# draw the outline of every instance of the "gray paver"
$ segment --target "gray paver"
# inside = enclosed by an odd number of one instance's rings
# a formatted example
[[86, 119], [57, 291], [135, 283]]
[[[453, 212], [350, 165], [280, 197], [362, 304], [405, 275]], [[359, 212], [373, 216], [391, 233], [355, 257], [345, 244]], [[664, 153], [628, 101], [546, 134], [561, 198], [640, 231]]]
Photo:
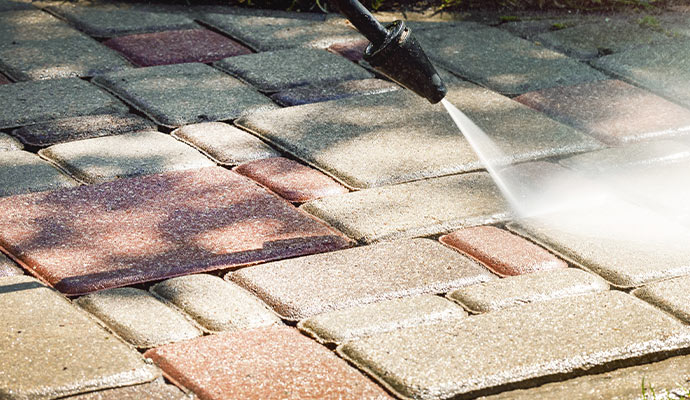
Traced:
[[54, 145], [39, 151], [39, 155], [57, 165], [72, 175], [76, 179], [85, 183], [100, 183], [122, 178], [214, 166], [214, 163], [191, 147], [184, 144], [165, 134], [154, 131], [144, 131], [89, 139]]
[[472, 317], [458, 322], [398, 330], [351, 342], [338, 348], [338, 352], [362, 368], [400, 395], [420, 399], [438, 399], [456, 396], [467, 398], [522, 386], [533, 386], [553, 380], [581, 374], [593, 368], [611, 369], [644, 359], [653, 360], [655, 354], [671, 352], [688, 346], [690, 342], [690, 329], [668, 315], [629, 295], [615, 291], [567, 298], [525, 305], [518, 314], [512, 308]]
[[0, 277], [9, 276], [20, 275], [24, 274], [21, 268], [18, 267], [17, 264], [5, 255], [0, 252]]
[[507, 22], [500, 25], [498, 27], [522, 38], [531, 39], [540, 34], [565, 28], [575, 26], [583, 22], [582, 20], [584, 16], [580, 15], [579, 18], [571, 18], [567, 17], [555, 18], [545, 18], [529, 19]]
[[278, 107], [267, 98], [243, 83], [205, 64], [189, 63], [185, 64], [149, 67], [100, 75], [94, 78], [93, 82], [108, 89], [133, 106], [146, 114], [156, 122], [169, 127], [176, 127], [192, 123], [233, 119], [245, 114], [257, 111], [273, 109]]
[[31, 4], [27, 3], [14, 1], [10, 0], [0, 0], [0, 12], [12, 11], [19, 10], [32, 10], [35, 8]]
[[279, 318], [262, 302], [243, 289], [232, 283], [215, 276], [204, 274], [200, 274], [169, 279], [153, 286], [150, 290], [155, 294], [166, 300], [185, 312], [206, 329], [213, 332], [228, 331], [235, 331], [262, 327], [281, 323]]
[[334, 100], [361, 95], [369, 95], [388, 92], [401, 89], [397, 84], [379, 79], [364, 79], [342, 82], [337, 84], [326, 86], [315, 86], [299, 87], [285, 90], [271, 96], [272, 99], [283, 106], [292, 106]]
[[63, 174], [50, 164], [42, 160], [37, 156], [31, 153], [23, 151], [10, 151], [6, 152], [0, 152], [0, 197], [8, 196], [32, 192], [45, 191], [77, 186], [77, 182]]
[[56, 292], [32, 278], [21, 276], [0, 278], [0, 318], [3, 322], [0, 326], [0, 371], [0, 397], [11, 399], [53, 398], [96, 390], [148, 382], [161, 375], [158, 370], [144, 361], [142, 356], [129, 346], [107, 332], [94, 321]]
[[187, 396], [181, 391], [174, 386], [167, 384], [161, 379], [157, 379], [156, 381], [140, 385], [131, 386], [88, 393], [80, 395], [65, 398], [62, 400], [189, 400], [189, 396]]
[[455, 288], [496, 278], [487, 270], [468, 258], [434, 241], [426, 239], [412, 239], [391, 242], [263, 264], [229, 273], [226, 278], [250, 290], [267, 303], [286, 320], [297, 320], [307, 318], [320, 313], [396, 298], [431, 293], [444, 293]]
[[0, 132], [0, 151], [8, 151], [19, 150], [23, 149], [22, 144], [17, 140], [11, 136]]
[[0, 36], [5, 44], [14, 42], [19, 43], [21, 42], [63, 39], [68, 39], [77, 36], [83, 36], [80, 32], [73, 28], [63, 21], [45, 12], [35, 9], [31, 10], [25, 10], [0, 13]]
[[690, 296], [688, 293], [688, 287], [690, 287], [690, 275], [649, 284], [637, 289], [632, 293], [636, 296], [672, 314], [687, 323], [690, 323], [690, 308], [689, 304]]

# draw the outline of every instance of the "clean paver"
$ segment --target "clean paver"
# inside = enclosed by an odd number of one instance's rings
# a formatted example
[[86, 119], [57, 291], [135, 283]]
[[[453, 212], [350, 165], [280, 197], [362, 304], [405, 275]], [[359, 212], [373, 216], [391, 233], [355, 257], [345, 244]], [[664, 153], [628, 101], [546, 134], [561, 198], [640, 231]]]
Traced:
[[62, 292], [74, 295], [114, 287], [217, 269], [232, 267], [344, 248], [351, 244], [341, 234], [300, 212], [287, 202], [268, 192], [246, 178], [219, 166], [195, 170], [145, 176], [67, 190], [0, 199], [0, 246]]
[[360, 95], [368, 95], [388, 92], [400, 89], [400, 86], [393, 83], [379, 79], [364, 79], [343, 82], [332, 85], [320, 86], [307, 86], [288, 89], [272, 95], [271, 98], [279, 104], [283, 106], [292, 106], [334, 100]]
[[198, 323], [206, 329], [213, 332], [228, 331], [236, 331], [280, 324], [280, 319], [261, 301], [233, 283], [225, 281], [219, 277], [206, 274], [197, 274], [173, 278], [157, 284], [150, 289], [153, 293], [163, 298], [190, 316]]
[[273, 109], [278, 107], [269, 99], [243, 83], [207, 65], [198, 63], [182, 64], [142, 68], [101, 75], [94, 78], [93, 82], [109, 90], [160, 124], [169, 127], [177, 127], [193, 123], [233, 119], [245, 114], [257, 111]]
[[96, 390], [136, 384], [151, 381], [160, 375], [156, 368], [148, 364], [135, 350], [106, 331], [93, 320], [62, 296], [32, 278], [21, 276], [0, 278], [0, 333], [0, 392], [5, 399], [54, 398]]
[[0, 132], [0, 151], [11, 151], [24, 149], [22, 145], [18, 140], [13, 137], [6, 134]]
[[54, 145], [39, 151], [39, 155], [68, 172], [76, 179], [85, 183], [100, 183], [122, 178], [215, 166], [213, 162], [193, 148], [165, 134], [154, 131], [145, 131], [76, 141]]
[[687, 323], [690, 323], [690, 311], [688, 289], [690, 282], [690, 276], [686, 276], [653, 283], [637, 289], [632, 293], [636, 296], [672, 314]]
[[0, 252], [0, 277], [19, 275], [23, 275], [24, 274], [21, 268], [20, 268], [9, 258], [5, 255]]
[[573, 297], [526, 305], [517, 313], [512, 308], [472, 317], [456, 322], [398, 330], [347, 343], [338, 348], [339, 353], [356, 364], [401, 396], [419, 399], [443, 399], [462, 396], [467, 398], [522, 386], [534, 386], [554, 380], [582, 374], [591, 369], [605, 370], [627, 365], [644, 359], [651, 360], [658, 354], [668, 354], [688, 346], [690, 342], [690, 329], [668, 315], [632, 296], [616, 291], [610, 291], [596, 294]]
[[161, 378], [150, 383], [100, 391], [83, 394], [65, 398], [62, 400], [189, 400], [188, 396], [174, 386], [165, 384]]
[[0, 152], [0, 197], [11, 196], [25, 193], [47, 191], [77, 186], [77, 182], [63, 174], [54, 167], [34, 154], [24, 151], [12, 151]]

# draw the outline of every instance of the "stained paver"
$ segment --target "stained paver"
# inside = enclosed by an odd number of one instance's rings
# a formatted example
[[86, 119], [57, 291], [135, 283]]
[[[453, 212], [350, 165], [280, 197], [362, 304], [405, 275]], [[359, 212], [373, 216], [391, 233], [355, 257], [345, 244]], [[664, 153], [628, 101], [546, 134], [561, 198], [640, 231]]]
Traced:
[[681, 277], [657, 282], [646, 285], [633, 291], [634, 295], [672, 314], [687, 323], [690, 323], [690, 308], [688, 305], [688, 297], [687, 288], [690, 283], [690, 276]]
[[460, 230], [440, 238], [441, 242], [452, 247], [477, 260], [499, 276], [512, 276], [541, 271], [566, 268], [567, 264], [547, 251], [520, 237], [498, 228], [490, 226], [480, 226]]
[[77, 186], [77, 182], [63, 174], [47, 162], [42, 160], [34, 154], [24, 151], [12, 151], [0, 152], [0, 197], [17, 195], [27, 193], [53, 190]]
[[652, 93], [617, 80], [607, 80], [574, 86], [552, 88], [520, 95], [516, 100], [549, 116], [593, 135], [599, 140], [608, 144], [615, 145], [656, 137], [682, 134], [690, 132], [690, 111]]
[[486, 281], [495, 278], [488, 271], [471, 260], [431, 240], [425, 239], [414, 239], [389, 242], [329, 253], [259, 265], [229, 273], [225, 278], [248, 289], [271, 306], [284, 319], [299, 320], [322, 313], [394, 298], [430, 293], [444, 293], [458, 287]]
[[113, 331], [128, 342], [139, 348], [151, 348], [170, 343], [194, 338], [199, 336], [203, 333], [180, 313], [166, 305], [144, 290], [129, 287], [104, 290], [77, 298], [74, 302], [102, 321]]
[[438, 296], [426, 295], [389, 300], [321, 314], [300, 321], [298, 328], [321, 343], [338, 344], [381, 333], [414, 326], [429, 325], [440, 322], [464, 318], [468, 315], [459, 307]]
[[179, 30], [131, 35], [119, 37], [107, 40], [104, 44], [109, 47], [120, 52], [128, 59], [139, 66], [151, 66], [194, 62], [207, 63], [238, 55], [243, 55], [251, 53], [249, 49], [234, 41], [215, 32], [205, 29]]
[[347, 42], [335, 43], [327, 48], [327, 50], [334, 53], [342, 56], [353, 62], [357, 62], [362, 60], [364, 51], [370, 42], [366, 39], [360, 40]]
[[32, 278], [21, 276], [0, 278], [0, 320], [4, 321], [0, 327], [0, 392], [7, 399], [54, 398], [96, 390], [148, 382], [161, 375], [156, 368], [145, 362], [140, 354], [120, 340], [107, 332], [92, 319], [57, 293]]
[[5, 254], [0, 253], [0, 277], [19, 275], [23, 275], [22, 269], [18, 267], [16, 263], [15, 263], [9, 258]]
[[127, 107], [112, 96], [82, 80], [73, 78], [66, 79], [56, 79], [34, 82], [24, 82], [0, 86], [0, 103], [4, 105], [0, 111], [0, 128], [8, 128], [63, 118], [94, 114], [111, 113], [123, 113], [128, 111]]
[[448, 298], [458, 302], [469, 311], [476, 313], [480, 313], [499, 310], [504, 308], [572, 296], [608, 290], [609, 286], [603, 279], [595, 275], [573, 268], [566, 268], [557, 270], [536, 272], [531, 274], [511, 277], [461, 288], [449, 294]]
[[582, 374], [593, 368], [604, 370], [629, 365], [642, 359], [653, 360], [655, 354], [668, 352], [688, 346], [690, 339], [690, 329], [670, 316], [631, 296], [617, 291], [610, 291], [596, 294], [573, 297], [526, 305], [517, 314], [512, 308], [472, 317], [456, 322], [398, 330], [347, 343], [337, 351], [400, 395], [420, 399], [438, 399], [456, 396], [473, 397], [499, 391], [508, 387], [533, 386], [554, 380]]
[[173, 131], [172, 136], [196, 148], [221, 165], [232, 166], [247, 162], [265, 158], [281, 156], [278, 152], [256, 137], [231, 125], [219, 122], [209, 122], [183, 126]]
[[285, 106], [292, 106], [320, 102], [341, 99], [358, 95], [368, 95], [388, 92], [400, 89], [400, 87], [394, 83], [378, 79], [363, 79], [343, 82], [332, 85], [322, 86], [308, 86], [289, 89], [282, 91], [271, 96], [271, 98], [279, 104]]
[[39, 151], [39, 155], [57, 165], [69, 173], [76, 179], [85, 183], [100, 183], [122, 178], [214, 166], [213, 162], [191, 147], [184, 144], [165, 134], [154, 131], [145, 131], [76, 141], [54, 145]]
[[11, 133], [25, 144], [38, 147], [44, 147], [56, 144], [78, 140], [135, 132], [156, 130], [155, 124], [144, 118], [133, 114], [124, 113], [120, 114], [110, 114], [92, 115], [60, 119], [48, 122], [29, 125], [15, 130]]
[[185, 400], [189, 398], [181, 391], [174, 386], [165, 383], [160, 379], [150, 383], [100, 391], [83, 394], [65, 398], [63, 400]]
[[203, 327], [211, 332], [230, 331], [237, 331], [279, 324], [280, 320], [266, 305], [243, 289], [218, 277], [206, 274], [197, 274], [173, 278], [157, 284], [150, 289], [153, 293], [163, 298], [190, 316]]
[[182, 64], [142, 68], [101, 75], [94, 78], [93, 82], [111, 91], [161, 125], [176, 127], [192, 123], [233, 119], [247, 113], [278, 107], [268, 99], [243, 83], [207, 65], [196, 63]]
[[347, 189], [324, 174], [316, 170], [292, 160], [281, 157], [274, 157], [250, 162], [236, 167], [235, 171], [256, 181], [291, 202], [304, 202], [324, 197], [348, 193]]
[[0, 132], [0, 151], [8, 151], [19, 150], [24, 149], [22, 145], [18, 140], [13, 137], [6, 134]]
[[248, 179], [218, 166], [196, 170], [125, 179], [98, 185], [84, 186], [69, 190], [16, 197], [0, 200], [0, 246], [64, 293], [80, 294], [102, 289], [217, 269], [226, 268], [347, 247], [350, 243], [339, 233], [301, 213], [288, 203], [269, 193]]

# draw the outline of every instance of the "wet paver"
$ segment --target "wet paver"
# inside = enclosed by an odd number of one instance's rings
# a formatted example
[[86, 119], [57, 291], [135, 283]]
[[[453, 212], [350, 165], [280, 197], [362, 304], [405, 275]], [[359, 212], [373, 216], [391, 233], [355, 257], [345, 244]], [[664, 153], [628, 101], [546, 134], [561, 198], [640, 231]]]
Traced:
[[23, 275], [24, 273], [21, 268], [18, 267], [16, 263], [15, 263], [9, 258], [5, 254], [0, 253], [0, 277], [19, 275]]
[[164, 383], [162, 379], [158, 379], [152, 382], [140, 385], [131, 386], [88, 393], [65, 398], [63, 400], [187, 400], [188, 398], [185, 394], [174, 386]]
[[11, 151], [24, 149], [22, 145], [18, 140], [11, 136], [0, 132], [0, 151]]
[[468, 315], [459, 307], [441, 297], [430, 295], [423, 295], [390, 300], [320, 314], [301, 321], [298, 325], [298, 328], [321, 343], [338, 344], [377, 334], [415, 326], [435, 324], [440, 322], [464, 318]]
[[0, 152], [0, 197], [11, 196], [25, 193], [47, 191], [76, 186], [79, 184], [76, 181], [63, 174], [54, 167], [34, 154], [24, 151], [12, 151]]
[[128, 59], [139, 66], [151, 66], [195, 62], [208, 63], [232, 56], [250, 54], [251, 50], [232, 40], [215, 32], [205, 29], [190, 29], [171, 31], [130, 35], [109, 39], [103, 44], [121, 53]]
[[39, 155], [62, 168], [78, 180], [85, 183], [100, 183], [122, 178], [215, 166], [213, 162], [193, 148], [184, 144], [165, 134], [154, 131], [145, 131], [76, 141], [54, 145], [39, 151]]
[[362, 60], [364, 51], [370, 42], [366, 39], [339, 43], [335, 43], [327, 48], [327, 50], [333, 53], [338, 54], [353, 62], [357, 62]]
[[608, 80], [574, 86], [552, 88], [520, 95], [516, 100], [557, 120], [591, 134], [601, 141], [611, 145], [617, 145], [645, 139], [682, 134], [690, 132], [690, 110], [686, 109], [652, 93], [617, 80]]
[[34, 279], [26, 276], [0, 277], [0, 320], [4, 321], [0, 327], [0, 376], [0, 391], [10, 399], [41, 398], [54, 398], [96, 390], [136, 384], [151, 381], [160, 375], [156, 368], [148, 364], [135, 350], [106, 331], [93, 320], [63, 297]]
[[0, 103], [4, 105], [0, 111], [0, 128], [10, 128], [35, 123], [51, 121], [56, 119], [94, 114], [128, 112], [127, 107], [112, 96], [92, 85], [82, 80], [74, 78], [55, 79], [33, 82], [23, 82], [0, 86]]
[[173, 278], [157, 284], [150, 289], [155, 295], [159, 296], [183, 311], [208, 331], [216, 332], [225, 331], [237, 331], [279, 324], [280, 320], [265, 304], [245, 290], [230, 282], [225, 281], [219, 277], [206, 274], [197, 274]]
[[111, 91], [161, 125], [175, 127], [193, 123], [234, 119], [244, 114], [278, 107], [267, 98], [243, 83], [207, 65], [198, 63], [182, 64], [141, 68], [96, 76], [93, 82]]
[[248, 179], [218, 166], [196, 170], [145, 176], [67, 190], [15, 197], [0, 201], [0, 246], [18, 257], [20, 261], [62, 292], [74, 295], [114, 287], [194, 273], [344, 248], [351, 244], [342, 235], [297, 210], [288, 203], [269, 193]]
[[166, 305], [144, 290], [129, 287], [104, 290], [77, 298], [75, 303], [101, 320], [114, 332], [131, 344], [139, 348], [151, 348], [170, 343], [194, 338], [199, 336], [203, 333], [180, 313]]
[[378, 79], [364, 79], [343, 82], [331, 85], [321, 86], [308, 86], [289, 89], [279, 92], [271, 96], [272, 99], [282, 106], [292, 106], [334, 100], [360, 95], [368, 95], [388, 92], [400, 89], [400, 87], [394, 83]]
[[458, 287], [486, 281], [495, 278], [488, 271], [471, 260], [431, 240], [425, 239], [414, 239], [383, 243], [335, 252], [263, 264], [229, 273], [225, 278], [248, 289], [268, 304], [284, 319], [299, 320], [323, 313], [395, 298], [431, 293], [444, 293]]
[[690, 329], [670, 316], [631, 296], [617, 291], [609, 291], [596, 294], [573, 297], [526, 305], [518, 312], [508, 309], [472, 317], [456, 322], [398, 330], [347, 343], [338, 348], [339, 353], [356, 364], [401, 396], [422, 399], [443, 399], [458, 396], [470, 397], [522, 386], [534, 386], [554, 380], [578, 375], [596, 367], [599, 371], [629, 365], [642, 359], [653, 360], [655, 355], [686, 347], [690, 340]]
[[687, 323], [690, 323], [690, 308], [688, 304], [689, 295], [687, 289], [690, 282], [690, 276], [675, 278], [649, 284], [637, 289], [633, 291], [634, 295], [666, 311]]
[[235, 171], [256, 181], [291, 202], [304, 202], [324, 197], [348, 193], [347, 189], [329, 177], [314, 169], [289, 159], [281, 157], [274, 157], [246, 163], [236, 167]]
[[223, 165], [232, 166], [247, 162], [265, 158], [281, 156], [278, 152], [256, 137], [231, 125], [219, 122], [202, 123], [187, 125], [173, 131], [172, 136], [198, 149], [219, 164]]

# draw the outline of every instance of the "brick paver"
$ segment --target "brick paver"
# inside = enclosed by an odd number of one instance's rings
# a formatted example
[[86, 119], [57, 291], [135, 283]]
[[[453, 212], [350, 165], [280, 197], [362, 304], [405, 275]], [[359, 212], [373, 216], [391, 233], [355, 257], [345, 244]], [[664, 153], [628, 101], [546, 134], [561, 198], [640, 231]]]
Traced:
[[77, 186], [77, 182], [63, 174], [47, 162], [42, 160], [34, 154], [28, 152], [16, 150], [18, 151], [12, 151], [0, 152], [0, 197], [17, 195], [26, 193], [46, 191]]
[[45, 12], [43, 12], [32, 7], [32, 9], [3, 12], [0, 15], [0, 36], [4, 45], [14, 42], [41, 41], [59, 39], [66, 39], [77, 36], [83, 36], [76, 30], [71, 27], [63, 21]]
[[359, 95], [368, 95], [388, 92], [400, 89], [400, 87], [394, 83], [378, 79], [363, 79], [343, 82], [332, 85], [320, 86], [307, 86], [288, 89], [272, 95], [271, 98], [279, 104], [285, 106], [292, 106], [334, 100], [346, 98]]
[[23, 275], [24, 272], [9, 258], [5, 254], [0, 253], [0, 277], [19, 275]]
[[686, 276], [652, 283], [632, 291], [634, 295], [672, 314], [687, 323], [690, 323], [690, 309], [687, 288], [690, 283], [690, 277]]
[[0, 151], [11, 151], [24, 149], [22, 145], [18, 140], [13, 137], [6, 134], [0, 132]]
[[174, 386], [164, 383], [161, 379], [150, 383], [139, 385], [131, 386], [88, 393], [65, 398], [64, 400], [185, 400], [189, 398], [181, 391]]

